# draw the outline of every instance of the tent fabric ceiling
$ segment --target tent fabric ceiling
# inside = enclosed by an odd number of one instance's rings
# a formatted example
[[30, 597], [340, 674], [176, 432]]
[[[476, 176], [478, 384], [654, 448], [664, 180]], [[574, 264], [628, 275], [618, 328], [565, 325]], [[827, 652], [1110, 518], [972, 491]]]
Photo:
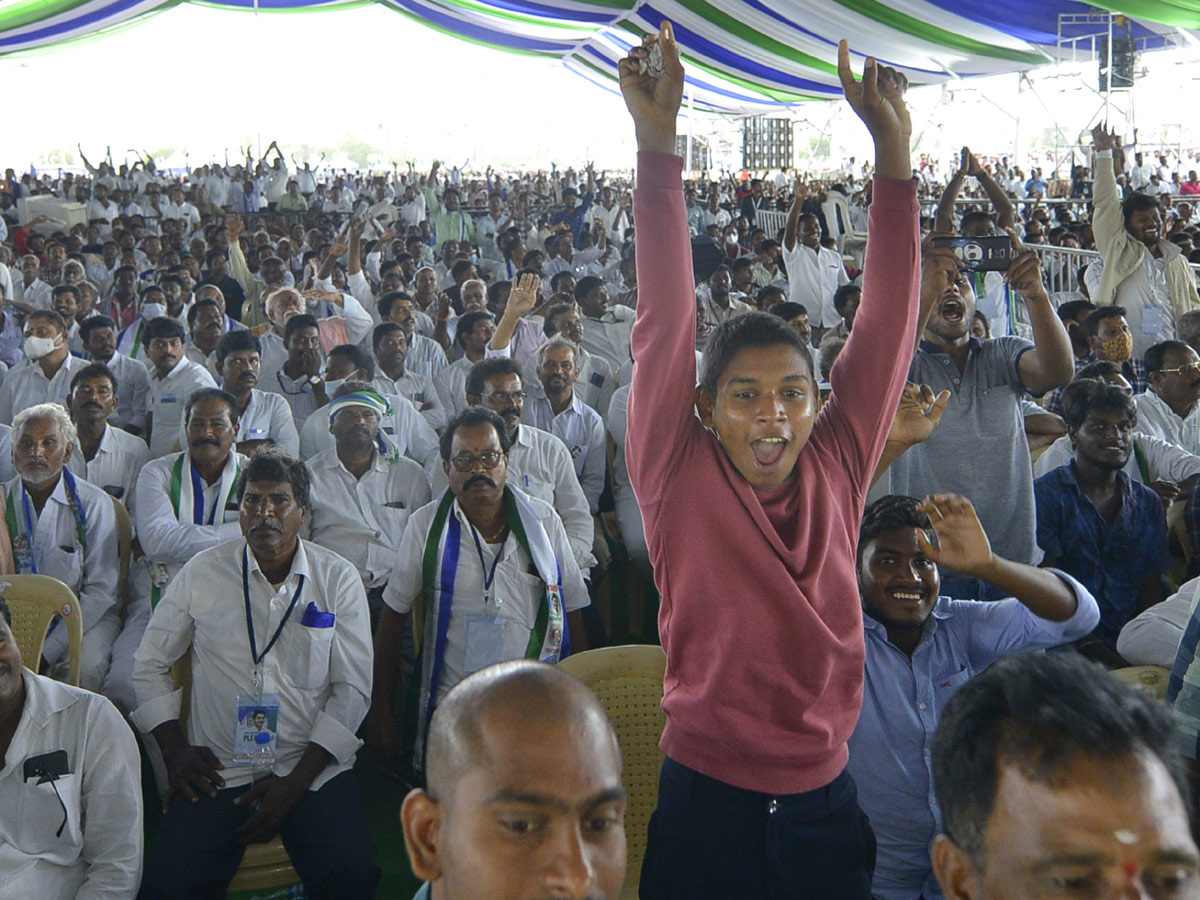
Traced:
[[[644, 33], [657, 30], [664, 18], [672, 21], [683, 53], [692, 101], [698, 109], [729, 113], [765, 113], [788, 105], [840, 97], [834, 63], [837, 39], [847, 36], [856, 55], [872, 55], [905, 71], [912, 83], [921, 84], [1029, 69], [1056, 59], [1060, 16], [1116, 12], [1129, 16], [1134, 37], [1173, 36], [1200, 43], [1200, 0], [1096, 0], [1095, 5], [1068, 0], [899, 0], [557, 0], [0, 0], [0, 56], [96, 37], [187, 1], [217, 8], [274, 12], [336, 11], [377, 2], [427, 26], [472, 42], [512, 52], [561, 59], [568, 68], [607, 90], [615, 90], [616, 63]], [[1064, 31], [1079, 36], [1101, 32], [1106, 26], [1097, 21]]]

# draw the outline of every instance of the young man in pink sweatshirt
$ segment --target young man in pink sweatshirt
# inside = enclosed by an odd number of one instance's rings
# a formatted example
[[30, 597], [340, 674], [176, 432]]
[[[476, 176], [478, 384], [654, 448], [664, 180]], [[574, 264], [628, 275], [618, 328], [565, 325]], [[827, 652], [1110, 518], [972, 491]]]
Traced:
[[[868, 898], [876, 845], [847, 769], [847, 744], [861, 707], [865, 650], [855, 574], [855, 545], [867, 488], [884, 447], [912, 356], [918, 306], [920, 258], [917, 203], [909, 156], [911, 125], [904, 101], [905, 76], [867, 59], [861, 84], [851, 75], [848, 45], [839, 48], [839, 72], [847, 98], [874, 137], [876, 170], [862, 301], [852, 334], [830, 375], [834, 393], [818, 413], [817, 379], [802, 340], [781, 320], [754, 312], [717, 327], [708, 345], [699, 388], [694, 379], [695, 297], [675, 126], [684, 82], [672, 28], [666, 24], [621, 63], [621, 87], [635, 124], [639, 153], [635, 211], [640, 299], [632, 343], [635, 365], [629, 405], [627, 457], [662, 598], [659, 626], [668, 660], [663, 705], [667, 715], [659, 805], [651, 823], [640, 893], [643, 900], [727, 898]], [[655, 39], [665, 62], [661, 78], [638, 70]]]

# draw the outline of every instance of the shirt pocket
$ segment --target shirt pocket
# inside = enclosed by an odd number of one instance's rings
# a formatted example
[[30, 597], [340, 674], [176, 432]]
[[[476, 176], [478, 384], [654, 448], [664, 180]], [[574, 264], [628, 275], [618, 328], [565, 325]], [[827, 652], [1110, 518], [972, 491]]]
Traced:
[[321, 691], [326, 687], [329, 680], [330, 660], [335, 627], [310, 627], [296, 623], [294, 627], [288, 627], [289, 637], [287, 648], [287, 661], [282, 665], [290, 680], [299, 688], [312, 691]]
[[58, 579], [78, 593], [81, 586], [82, 576], [82, 562], [78, 548], [72, 545], [67, 549], [58, 545], [48, 548], [44, 555], [45, 568], [43, 573]]
[[952, 696], [973, 677], [973, 673], [969, 666], [963, 663], [961, 668], [956, 671], [952, 668], [947, 669], [932, 678], [935, 702], [938, 710], [939, 716]]
[[[10, 835], [18, 848], [26, 853], [40, 855], [53, 854], [65, 862], [74, 860], [78, 853], [78, 848], [73, 846], [81, 825], [79, 808], [78, 783], [74, 774], [67, 774], [58, 777], [54, 783], [37, 784], [36, 779], [19, 785], [18, 826]], [[66, 824], [60, 836], [56, 833], [64, 822], [64, 806], [66, 814]]]

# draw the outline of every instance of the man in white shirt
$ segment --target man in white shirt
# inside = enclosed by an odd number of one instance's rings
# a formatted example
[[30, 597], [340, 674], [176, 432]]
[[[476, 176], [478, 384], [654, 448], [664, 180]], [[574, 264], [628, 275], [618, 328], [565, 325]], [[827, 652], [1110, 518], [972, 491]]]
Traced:
[[146, 419], [151, 458], [156, 459], [172, 452], [178, 442], [186, 404], [193, 393], [204, 388], [216, 388], [216, 383], [206, 369], [185, 358], [183, 354], [184, 329], [177, 322], [165, 317], [159, 317], [147, 323], [144, 333], [149, 358], [154, 367], [150, 379], [150, 397]]
[[[584, 350], [580, 344], [583, 336], [583, 324], [576, 305], [557, 304], [546, 310], [543, 320], [543, 332], [547, 339], [561, 335], [574, 344], [577, 352], [578, 376], [573, 388], [575, 395], [605, 419], [617, 379], [607, 359]], [[535, 351], [526, 362], [523, 369], [523, 382], [527, 384], [538, 382], [537, 355]], [[505, 355], [493, 348], [490, 355]]]
[[799, 188], [790, 213], [785, 232], [783, 248], [789, 283], [789, 301], [804, 305], [809, 311], [814, 340], [818, 344], [826, 329], [835, 327], [842, 321], [833, 304], [833, 297], [837, 287], [849, 281], [840, 255], [836, 251], [820, 246], [820, 226], [815, 214], [800, 214], [805, 192]]
[[266, 311], [270, 327], [262, 336], [262, 370], [269, 376], [283, 366], [287, 356], [284, 337], [288, 320], [297, 315], [310, 314], [315, 318], [321, 340], [318, 348], [323, 360], [324, 348], [344, 343], [357, 343], [368, 337], [374, 324], [372, 318], [353, 296], [335, 291], [305, 291], [303, 295], [293, 287], [282, 287], [269, 294], [266, 299]]
[[84, 350], [91, 359], [106, 366], [116, 379], [117, 408], [108, 420], [115, 426], [135, 434], [144, 434], [150, 392], [149, 373], [144, 364], [130, 359], [116, 351], [117, 341], [115, 323], [108, 316], [94, 315], [84, 320], [79, 330]]
[[21, 304], [17, 307], [27, 312], [37, 309], [47, 310], [52, 308], [52, 286], [39, 278], [40, 260], [34, 254], [27, 254], [21, 258], [21, 279], [14, 284], [15, 292], [11, 299], [14, 305]]
[[448, 417], [432, 380], [427, 375], [407, 369], [408, 339], [403, 327], [393, 322], [385, 322], [374, 329], [372, 339], [374, 352], [379, 369], [374, 381], [377, 391], [386, 394], [396, 394], [408, 398], [419, 410], [436, 432], [445, 427]]
[[88, 363], [70, 355], [64, 320], [55, 311], [39, 310], [27, 316], [24, 329], [24, 349], [26, 360], [6, 373], [0, 386], [0, 424], [11, 424], [16, 413], [30, 406], [50, 402], [65, 405], [71, 379], [75, 373]]
[[533, 387], [523, 412], [523, 421], [554, 435], [564, 442], [572, 458], [574, 470], [586, 497], [592, 514], [597, 513], [600, 494], [604, 488], [606, 465], [606, 448], [604, 426], [598, 413], [580, 400], [572, 390], [579, 374], [576, 364], [576, 346], [563, 336], [555, 336], [542, 345], [537, 354], [538, 382]]
[[286, 455], [294, 457], [299, 453], [300, 440], [290, 408], [282, 394], [257, 390], [261, 368], [260, 341], [251, 331], [234, 331], [226, 334], [219, 343], [216, 352], [216, 370], [222, 381], [222, 387], [238, 400], [238, 452], [249, 457], [263, 445], [275, 445]]
[[[419, 652], [413, 675], [420, 685], [409, 699], [420, 704], [413, 762], [416, 769], [423, 767], [422, 745], [429, 717], [448, 690], [473, 672], [500, 661], [526, 657], [554, 664], [573, 641], [577, 647], [585, 635], [579, 610], [588, 605], [588, 594], [559, 517], [549, 505], [512, 488], [507, 482], [509, 442], [505, 422], [491, 410], [472, 408], [454, 418], [441, 439], [441, 454], [449, 488], [409, 518], [394, 570], [383, 595], [385, 604], [378, 627], [375, 690], [372, 698], [371, 737], [383, 761], [395, 762], [403, 741], [394, 713], [396, 700], [404, 696], [403, 679], [398, 677], [400, 640], [413, 613], [412, 628]], [[434, 566], [423, 564], [428, 549], [437, 557]], [[414, 611], [419, 596], [425, 601]]]
[[466, 378], [471, 366], [485, 358], [488, 345], [495, 331], [495, 322], [490, 312], [473, 308], [456, 320], [454, 341], [464, 355], [435, 374], [433, 381], [443, 405], [451, 417], [467, 408], [465, 389]]
[[73, 377], [68, 401], [71, 417], [77, 431], [77, 442], [66, 466], [74, 473], [100, 488], [131, 510], [135, 485], [142, 468], [149, 460], [149, 451], [145, 441], [112, 425], [109, 418], [119, 404], [117, 379], [102, 363], [94, 363], [83, 368]]
[[[171, 785], [153, 856], [147, 862], [141, 897], [222, 896], [240, 863], [245, 844], [264, 842], [279, 834], [310, 897], [349, 898], [372, 897], [380, 876], [352, 768], [360, 743], [355, 734], [368, 708], [371, 692], [372, 648], [368, 607], [359, 574], [340, 555], [298, 538], [310, 510], [309, 475], [302, 462], [266, 452], [250, 460], [238, 490], [240, 531], [244, 536], [201, 552], [178, 573], [155, 609], [135, 658], [134, 683], [139, 703], [131, 718], [140, 729], [153, 734], [164, 754]], [[180, 694], [172, 677], [171, 666], [191, 652], [191, 705], [184, 734]]]
[[[142, 872], [143, 818], [139, 755], [136, 741], [118, 711], [102, 696], [40, 676], [27, 667], [11, 630], [11, 614], [6, 602], [0, 597], [0, 752], [6, 763], [0, 771], [0, 827], [0, 896], [15, 898], [133, 898], [138, 888]], [[27, 664], [36, 668], [38, 661], [31, 658]]]
[[[384, 295], [379, 301], [379, 311], [382, 322], [395, 322], [403, 328], [408, 342], [408, 352], [405, 362], [406, 369], [434, 379], [448, 364], [446, 352], [438, 342], [420, 333], [420, 329], [428, 326], [432, 331], [434, 327], [431, 319], [427, 314], [417, 309], [413, 299], [401, 291], [393, 291]], [[444, 321], [448, 322], [449, 312]]]
[[1191, 612], [1200, 588], [1200, 578], [1194, 578], [1183, 583], [1177, 592], [1162, 602], [1151, 606], [1126, 624], [1121, 631], [1117, 641], [1117, 652], [1132, 665], [1153, 665], [1172, 669], [1185, 631], [1191, 618]]
[[[12, 460], [18, 476], [4, 485], [4, 504], [15, 572], [50, 575], [70, 587], [79, 599], [84, 629], [80, 683], [86, 690], [99, 691], [108, 670], [113, 642], [119, 630], [118, 589], [119, 563], [116, 515], [111, 498], [99, 488], [75, 476], [64, 467], [76, 444], [76, 430], [65, 409], [59, 404], [43, 403], [21, 410], [14, 419], [12, 435]], [[65, 628], [52, 629], [43, 647], [42, 656], [56, 674], [66, 674], [68, 640]]]
[[631, 337], [633, 321], [636, 315], [635, 310], [619, 305], [610, 306], [607, 288], [599, 277], [589, 276], [579, 280], [576, 286], [575, 296], [583, 316], [583, 330], [582, 347], [590, 353], [603, 357], [608, 361], [615, 373], [631, 358]]
[[394, 565], [404, 527], [412, 513], [431, 500], [430, 480], [420, 465], [399, 455], [381, 436], [381, 421], [391, 413], [390, 403], [382, 395], [369, 391], [339, 392], [322, 416], [336, 444], [307, 461], [312, 477], [312, 512], [306, 528], [307, 539], [341, 555], [353, 564], [361, 576], [374, 613], [380, 606], [383, 588]]
[[200, 215], [195, 206], [185, 200], [182, 188], [174, 185], [168, 192], [169, 202], [163, 211], [163, 218], [169, 220], [180, 220], [184, 222], [189, 233], [200, 226]]
[[1133, 398], [1137, 409], [1136, 432], [1161, 439], [1195, 455], [1200, 455], [1200, 358], [1188, 344], [1172, 340], [1158, 343], [1147, 350], [1144, 357], [1148, 380], [1148, 391]]
[[[530, 424], [523, 424], [523, 413], [526, 396], [519, 367], [513, 359], [489, 358], [471, 367], [465, 388], [469, 405], [486, 407], [499, 415], [505, 423], [510, 444], [508, 471], [509, 483], [526, 493], [550, 504], [561, 518], [580, 570], [586, 573], [597, 563], [592, 554], [595, 531], [587, 500], [575, 472], [569, 451], [559, 438]], [[446, 474], [440, 470], [435, 475], [433, 486], [435, 494], [447, 485]]]
[[165, 291], [159, 285], [153, 284], [143, 288], [138, 296], [137, 307], [137, 314], [130, 324], [117, 334], [117, 352], [143, 365], [147, 365], [147, 356], [145, 338], [145, 326], [152, 319], [168, 315]]
[[738, 315], [756, 310], [754, 306], [732, 296], [732, 277], [730, 269], [721, 264], [704, 284], [698, 286], [696, 290], [699, 314], [703, 324], [714, 327]]

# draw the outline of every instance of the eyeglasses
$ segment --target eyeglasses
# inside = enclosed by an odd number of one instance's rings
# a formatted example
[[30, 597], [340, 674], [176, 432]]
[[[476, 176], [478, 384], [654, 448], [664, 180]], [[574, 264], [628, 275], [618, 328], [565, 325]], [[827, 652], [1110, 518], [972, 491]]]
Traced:
[[1180, 374], [1200, 373], [1200, 361], [1187, 364], [1171, 368], [1164, 368], [1157, 371], [1165, 374], [1171, 374], [1175, 373]]
[[499, 392], [495, 392], [483, 395], [484, 398], [496, 403], [510, 402], [523, 402], [527, 395], [525, 391], [516, 391], [511, 393]]
[[503, 452], [492, 450], [488, 450], [476, 455], [465, 453], [460, 454], [451, 459], [451, 463], [459, 473], [468, 473], [474, 470], [477, 463], [482, 465], [484, 470], [489, 471], [495, 468], [500, 462], [503, 457]]

